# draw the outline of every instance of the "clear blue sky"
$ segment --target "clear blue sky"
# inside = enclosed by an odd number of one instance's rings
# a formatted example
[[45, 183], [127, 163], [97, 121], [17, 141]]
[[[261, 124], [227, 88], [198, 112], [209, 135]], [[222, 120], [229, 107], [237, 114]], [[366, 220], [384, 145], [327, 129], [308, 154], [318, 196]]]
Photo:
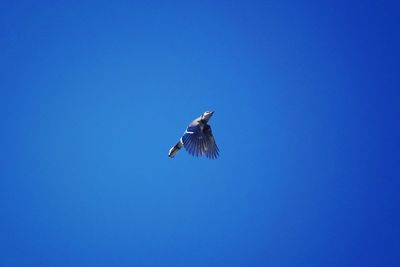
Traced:
[[[386, 1], [211, 1], [55, 1], [2, 1], [0, 9], [0, 217], [0, 266], [174, 266], [400, 266], [399, 121], [399, 7]], [[173, 160], [167, 157], [168, 149], [176, 143], [190, 121], [206, 110], [216, 110], [210, 122], [221, 153], [219, 160], [195, 159], [182, 150]]]

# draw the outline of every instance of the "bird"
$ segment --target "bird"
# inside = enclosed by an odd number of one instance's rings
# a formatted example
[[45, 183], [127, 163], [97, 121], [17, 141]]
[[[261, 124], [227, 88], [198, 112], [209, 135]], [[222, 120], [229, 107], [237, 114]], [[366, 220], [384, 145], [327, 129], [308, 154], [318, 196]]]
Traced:
[[200, 116], [192, 121], [189, 125], [180, 139], [177, 144], [170, 149], [168, 155], [171, 158], [175, 157], [175, 156], [182, 147], [184, 147], [190, 155], [198, 157], [199, 156], [205, 156], [210, 159], [216, 159], [219, 155], [219, 149], [216, 144], [210, 125], [207, 123], [214, 113], [214, 111], [206, 111]]

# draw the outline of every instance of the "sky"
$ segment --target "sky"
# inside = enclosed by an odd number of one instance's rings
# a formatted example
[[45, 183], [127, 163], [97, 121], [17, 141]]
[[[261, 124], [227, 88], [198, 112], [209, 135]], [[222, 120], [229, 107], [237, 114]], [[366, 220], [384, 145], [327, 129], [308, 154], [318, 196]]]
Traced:
[[[0, 4], [0, 266], [175, 266], [400, 266], [399, 124], [399, 7], [392, 1], [5, 1]], [[216, 111], [210, 122], [221, 155], [217, 160], [192, 157], [182, 149], [173, 160], [167, 157], [168, 150], [178, 141], [188, 124], [207, 110]]]

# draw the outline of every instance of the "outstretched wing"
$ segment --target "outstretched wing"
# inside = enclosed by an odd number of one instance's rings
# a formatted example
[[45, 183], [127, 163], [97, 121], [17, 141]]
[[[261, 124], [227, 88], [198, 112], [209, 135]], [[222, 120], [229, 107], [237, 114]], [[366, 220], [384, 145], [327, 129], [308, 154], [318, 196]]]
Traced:
[[182, 139], [184, 146], [188, 153], [194, 156], [205, 156], [208, 158], [213, 159], [217, 158], [219, 154], [219, 150], [217, 146], [211, 130], [211, 126], [207, 125], [201, 126], [199, 123], [198, 125], [192, 126], [192, 125], [188, 127], [183, 136]]

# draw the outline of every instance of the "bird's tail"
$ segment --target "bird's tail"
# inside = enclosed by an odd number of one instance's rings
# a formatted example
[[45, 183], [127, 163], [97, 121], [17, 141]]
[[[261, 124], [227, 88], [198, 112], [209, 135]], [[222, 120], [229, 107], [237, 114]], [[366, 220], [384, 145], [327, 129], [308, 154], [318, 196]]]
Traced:
[[183, 146], [183, 143], [181, 139], [180, 139], [178, 143], [169, 150], [168, 156], [171, 158], [173, 158]]

